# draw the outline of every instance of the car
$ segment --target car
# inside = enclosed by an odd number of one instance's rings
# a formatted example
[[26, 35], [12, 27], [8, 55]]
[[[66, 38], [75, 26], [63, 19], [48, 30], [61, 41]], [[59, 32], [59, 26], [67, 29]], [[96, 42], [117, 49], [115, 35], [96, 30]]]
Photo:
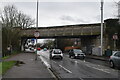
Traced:
[[79, 58], [84, 59], [85, 58], [85, 54], [81, 51], [83, 50], [77, 49], [73, 49], [69, 51], [69, 58]]
[[112, 68], [116, 68], [114, 67], [120, 68], [120, 51], [115, 51], [110, 57], [109, 61], [111, 69]]
[[59, 49], [54, 49], [50, 50], [50, 59], [57, 58], [63, 59], [63, 54], [61, 50]]
[[41, 50], [42, 49], [38, 47], [37, 50], [37, 55], [40, 56]]
[[47, 48], [42, 49], [45, 51], [47, 51]]

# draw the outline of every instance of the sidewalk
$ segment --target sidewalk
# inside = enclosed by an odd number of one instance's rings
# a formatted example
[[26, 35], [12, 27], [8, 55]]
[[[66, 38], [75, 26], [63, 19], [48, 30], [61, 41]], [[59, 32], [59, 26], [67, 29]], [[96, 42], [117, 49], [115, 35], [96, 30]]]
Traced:
[[90, 55], [86, 55], [86, 58], [89, 58], [99, 60], [105, 61], [109, 61], [109, 57], [101, 56]]
[[19, 66], [14, 66], [5, 73], [6, 74], [2, 77], [5, 78], [32, 78], [34, 80], [33, 78], [38, 78], [39, 79], [44, 78], [53, 79], [54, 80], [52, 74], [50, 74], [50, 72], [47, 68], [41, 61], [39, 58], [36, 62], [35, 59], [35, 54], [33, 53], [21, 53], [17, 55], [5, 60], [6, 61], [17, 60], [18, 61], [22, 61], [26, 64], [22, 64]]

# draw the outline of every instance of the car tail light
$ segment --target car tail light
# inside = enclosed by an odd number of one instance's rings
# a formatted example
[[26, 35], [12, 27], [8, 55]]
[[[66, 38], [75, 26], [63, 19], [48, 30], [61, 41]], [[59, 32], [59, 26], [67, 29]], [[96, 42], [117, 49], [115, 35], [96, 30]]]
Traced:
[[41, 50], [41, 48], [37, 48], [37, 50]]
[[108, 57], [111, 58], [111, 57], [112, 56]]

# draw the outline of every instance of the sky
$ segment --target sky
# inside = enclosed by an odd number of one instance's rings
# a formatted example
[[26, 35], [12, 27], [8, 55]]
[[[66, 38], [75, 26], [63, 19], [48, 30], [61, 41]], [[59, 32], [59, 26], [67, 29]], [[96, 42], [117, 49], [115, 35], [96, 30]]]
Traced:
[[[99, 23], [100, 23], [100, 0], [43, 0], [39, 0], [39, 9], [38, 26], [41, 27], [59, 26], [63, 25], [67, 25], [82, 24]], [[5, 5], [12, 5], [12, 4], [16, 6], [17, 8], [17, 9], [30, 16], [34, 19], [36, 19], [36, 0], [5, 0], [1, 0], [0, 5], [0, 11], [2, 12], [3, 9]], [[118, 14], [118, 7], [116, 2], [120, 1], [118, 0], [105, 0], [104, 3], [104, 20], [107, 19], [112, 18], [116, 18], [116, 17]], [[36, 26], [35, 24], [34, 26]]]

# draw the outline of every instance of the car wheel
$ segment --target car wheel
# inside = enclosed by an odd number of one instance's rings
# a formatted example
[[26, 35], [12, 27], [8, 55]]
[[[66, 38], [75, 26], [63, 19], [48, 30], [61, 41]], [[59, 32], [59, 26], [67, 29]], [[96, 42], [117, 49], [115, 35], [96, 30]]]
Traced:
[[53, 59], [52, 55], [50, 58], [51, 59]]
[[64, 57], [59, 58], [62, 60], [63, 58]]
[[85, 59], [85, 57], [82, 58]]
[[70, 58], [71, 58], [70, 54], [69, 57]]
[[110, 67], [113, 68], [114, 68], [114, 64], [113, 61], [110, 61]]

